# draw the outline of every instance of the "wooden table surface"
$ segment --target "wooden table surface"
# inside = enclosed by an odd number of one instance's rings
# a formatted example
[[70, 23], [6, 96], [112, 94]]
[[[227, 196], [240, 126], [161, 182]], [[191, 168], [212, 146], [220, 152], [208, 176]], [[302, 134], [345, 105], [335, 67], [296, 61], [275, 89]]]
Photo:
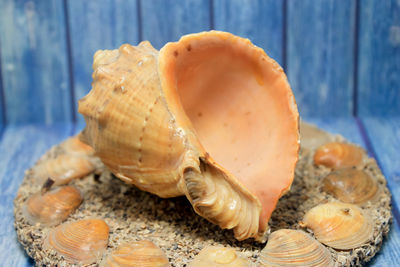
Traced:
[[[9, 126], [1, 131], [0, 151], [1, 158], [0, 165], [0, 191], [2, 195], [0, 199], [0, 256], [1, 266], [34, 266], [33, 261], [27, 256], [17, 240], [13, 224], [13, 200], [24, 175], [24, 171], [33, 165], [47, 149], [79, 131], [83, 127], [72, 124], [60, 124], [51, 126], [31, 125]], [[394, 220], [389, 235], [384, 241], [382, 249], [369, 265], [374, 266], [398, 266], [400, 262], [400, 232], [398, 203], [400, 203], [400, 162], [399, 158], [400, 144], [400, 118], [375, 119], [371, 118], [360, 119], [356, 118], [321, 119], [308, 118], [304, 121], [310, 122], [330, 132], [341, 134], [349, 140], [362, 146], [367, 149], [370, 155], [376, 158], [387, 180], [392, 195]]]

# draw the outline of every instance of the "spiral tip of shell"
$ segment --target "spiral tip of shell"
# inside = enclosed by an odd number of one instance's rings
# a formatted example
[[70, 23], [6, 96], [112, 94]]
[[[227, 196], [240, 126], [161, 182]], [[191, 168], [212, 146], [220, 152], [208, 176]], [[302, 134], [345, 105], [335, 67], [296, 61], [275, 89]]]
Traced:
[[95, 219], [88, 219], [62, 224], [51, 230], [44, 241], [43, 246], [45, 250], [54, 250], [68, 262], [81, 265], [93, 263], [100, 260], [108, 245], [109, 231], [109, 227], [103, 220]]
[[200, 252], [188, 266], [191, 267], [214, 266], [226, 266], [239, 267], [250, 266], [250, 262], [246, 259], [239, 256], [236, 251], [232, 248], [220, 246], [210, 246], [203, 248]]
[[341, 202], [332, 202], [319, 205], [313, 208], [306, 213], [303, 220], [303, 225], [311, 229], [318, 241], [326, 245], [341, 250], [346, 250], [359, 247], [371, 240], [373, 233], [373, 225], [369, 218], [364, 214], [363, 210], [355, 205]]

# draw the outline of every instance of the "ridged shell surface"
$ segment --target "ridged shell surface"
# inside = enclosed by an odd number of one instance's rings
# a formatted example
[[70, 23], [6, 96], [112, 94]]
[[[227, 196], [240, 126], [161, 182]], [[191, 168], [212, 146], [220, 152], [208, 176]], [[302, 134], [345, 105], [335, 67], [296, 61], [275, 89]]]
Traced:
[[303, 266], [305, 267], [310, 266], [333, 267], [334, 263], [329, 250], [309, 235], [300, 230], [281, 229], [274, 232], [270, 235], [267, 244], [260, 254], [259, 261], [262, 266], [274, 267], [287, 266]]
[[138, 266], [145, 267], [167, 267], [171, 266], [168, 259], [162, 250], [152, 242], [147, 240], [143, 240], [135, 242], [128, 244], [124, 244], [120, 246], [115, 250], [106, 258], [101, 265], [103, 267], [134, 267]]
[[225, 266], [228, 267], [251, 267], [250, 263], [247, 259], [240, 257], [236, 251], [232, 248], [219, 246], [209, 246], [202, 249], [199, 254], [195, 257], [193, 261], [188, 264], [188, 267], [201, 267], [206, 266], [221, 267]]
[[51, 230], [45, 240], [43, 245], [46, 250], [54, 250], [60, 255], [64, 257], [67, 262], [81, 265], [93, 263], [101, 259], [107, 247], [109, 235], [109, 227], [103, 220], [95, 219], [87, 219], [83, 220], [62, 224]]
[[350, 203], [361, 204], [373, 199], [379, 191], [379, 186], [376, 180], [374, 179], [364, 171], [352, 168], [346, 169], [340, 169], [333, 172], [326, 176], [323, 180], [323, 184], [322, 189], [326, 192], [333, 195], [334, 197], [343, 202]]
[[331, 142], [333, 143], [328, 143], [321, 146], [316, 150], [314, 157], [314, 163], [317, 165], [323, 165], [327, 167], [336, 169], [339, 168], [344, 168], [357, 166], [362, 163], [364, 153], [362, 149], [352, 144], [348, 144], [336, 142]]
[[[136, 47], [126, 44], [115, 50], [97, 51], [94, 57], [92, 91], [79, 101], [79, 112], [85, 117], [86, 127], [82, 134], [82, 140], [93, 148], [95, 153], [117, 177], [142, 189], [162, 197], [186, 196], [198, 214], [223, 228], [233, 229], [236, 239], [254, 238], [259, 241], [264, 241], [269, 218], [279, 198], [290, 188], [298, 155], [298, 113], [292, 92], [281, 67], [248, 40], [224, 32], [213, 31], [184, 36], [177, 43], [168, 43], [158, 52], [147, 42], [142, 42]], [[266, 164], [272, 160], [275, 164]], [[279, 157], [284, 152], [286, 157]]]
[[82, 197], [80, 191], [74, 187], [70, 186], [63, 186], [44, 193], [39, 193], [35, 194], [28, 198], [27, 202], [25, 204], [23, 212], [25, 217], [30, 224], [40, 223], [47, 226], [52, 226], [57, 225], [66, 219], [67, 219], [70, 214], [78, 208], [82, 201]]
[[56, 158], [48, 159], [39, 163], [32, 169], [35, 183], [41, 185], [49, 178], [55, 181], [54, 185], [60, 185], [69, 183], [73, 179], [81, 178], [93, 172], [95, 168], [94, 164], [90, 160], [90, 159], [84, 156], [79, 156], [68, 154], [59, 154]]
[[368, 216], [365, 216], [362, 210], [355, 205], [346, 203], [336, 202], [332, 202], [330, 203], [322, 204], [313, 208], [305, 214], [302, 224], [312, 230], [317, 240], [326, 245], [334, 248], [344, 250], [356, 248], [363, 245], [371, 239], [373, 235], [373, 225]]

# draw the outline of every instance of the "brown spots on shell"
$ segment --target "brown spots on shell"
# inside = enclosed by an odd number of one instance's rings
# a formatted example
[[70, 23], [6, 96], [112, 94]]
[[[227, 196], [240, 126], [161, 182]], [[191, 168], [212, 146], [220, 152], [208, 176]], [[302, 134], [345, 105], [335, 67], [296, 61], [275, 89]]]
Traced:
[[175, 50], [173, 53], [175, 57], [178, 57], [179, 54], [178, 51]]
[[192, 49], [191, 45], [189, 44], [186, 48], [189, 53]]
[[373, 234], [373, 225], [368, 216], [365, 216], [364, 211], [355, 205], [339, 202], [329, 202], [331, 203], [322, 204], [315, 207], [308, 211], [305, 215], [301, 226], [310, 228], [313, 232], [317, 240], [326, 245], [338, 249], [346, 250], [360, 247], [371, 239]]

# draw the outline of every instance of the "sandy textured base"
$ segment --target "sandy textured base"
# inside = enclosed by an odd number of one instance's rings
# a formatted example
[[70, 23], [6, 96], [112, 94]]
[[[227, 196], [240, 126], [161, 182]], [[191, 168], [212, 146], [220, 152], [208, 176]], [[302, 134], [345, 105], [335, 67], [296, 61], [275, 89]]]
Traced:
[[[72, 183], [80, 189], [84, 197], [84, 201], [77, 211], [71, 215], [67, 222], [85, 218], [103, 218], [110, 227], [109, 253], [121, 243], [145, 239], [151, 240], [165, 251], [173, 266], [182, 266], [191, 261], [196, 254], [206, 245], [217, 244], [234, 247], [256, 264], [260, 251], [264, 245], [249, 241], [240, 242], [235, 240], [231, 231], [223, 230], [195, 214], [189, 202], [184, 198], [163, 199], [137, 189], [112, 176], [109, 172], [103, 171], [99, 178], [92, 175]], [[271, 231], [283, 228], [301, 229], [298, 223], [307, 211], [318, 204], [330, 201], [332, 197], [320, 191], [320, 181], [330, 170], [323, 167], [315, 167], [312, 163], [313, 149], [321, 144], [333, 140], [344, 140], [339, 136], [333, 136], [304, 124], [301, 127], [302, 137], [302, 147], [299, 161], [296, 168], [296, 176], [290, 192], [281, 199], [270, 221]], [[364, 170], [377, 179], [382, 188], [377, 201], [373, 203], [369, 203], [363, 207], [375, 223], [373, 240], [359, 248], [347, 251], [337, 251], [330, 248], [332, 255], [338, 266], [358, 266], [371, 259], [381, 247], [384, 236], [388, 233], [391, 220], [390, 201], [390, 194], [386, 186], [386, 182], [374, 159], [367, 159], [365, 165]], [[50, 228], [37, 225], [33, 226], [28, 224], [22, 216], [22, 205], [30, 195], [39, 191], [40, 187], [31, 186], [31, 171], [28, 170], [14, 203], [15, 225], [19, 240], [27, 252], [36, 262], [37, 266], [46, 265], [70, 266], [57, 253], [42, 250], [42, 242]], [[60, 146], [55, 146], [41, 160], [54, 156], [60, 152]]]

